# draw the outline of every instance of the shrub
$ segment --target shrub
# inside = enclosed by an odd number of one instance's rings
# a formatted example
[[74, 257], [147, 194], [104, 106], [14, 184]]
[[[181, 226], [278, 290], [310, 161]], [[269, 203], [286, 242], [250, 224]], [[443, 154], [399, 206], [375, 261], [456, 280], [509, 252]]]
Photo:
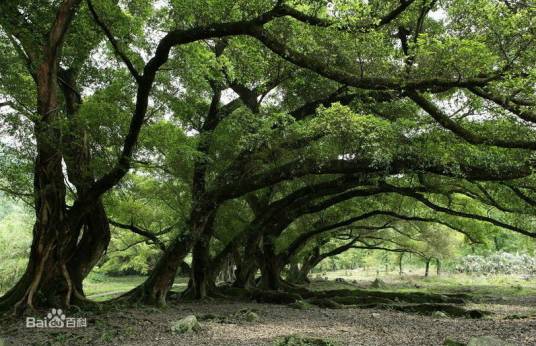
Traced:
[[532, 275], [536, 274], [536, 258], [523, 254], [513, 254], [505, 252], [500, 252], [487, 256], [481, 256], [471, 255], [463, 257], [460, 262], [455, 268], [457, 272], [468, 273], [491, 274], [527, 274]]

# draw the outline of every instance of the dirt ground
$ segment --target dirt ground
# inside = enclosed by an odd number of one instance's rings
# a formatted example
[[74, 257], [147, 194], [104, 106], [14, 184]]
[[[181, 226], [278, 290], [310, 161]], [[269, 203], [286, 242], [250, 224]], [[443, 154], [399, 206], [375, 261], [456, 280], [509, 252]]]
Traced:
[[[238, 303], [222, 301], [211, 301], [199, 303], [174, 303], [164, 310], [145, 308], [113, 309], [88, 316], [88, 327], [68, 330], [42, 330], [25, 328], [23, 322], [6, 319], [0, 321], [0, 334], [7, 345], [197, 345], [273, 345], [277, 340], [289, 335], [298, 335], [328, 339], [339, 345], [442, 345], [446, 337], [466, 343], [471, 336], [494, 336], [518, 345], [536, 345], [536, 317], [512, 319], [512, 315], [521, 316], [534, 309], [534, 301], [512, 301], [507, 304], [477, 305], [494, 312], [491, 317], [480, 320], [457, 318], [441, 318], [384, 310], [350, 308], [333, 310], [314, 307], [307, 310], [297, 310], [284, 305], [273, 305], [250, 303]], [[174, 335], [170, 329], [171, 322], [192, 314], [201, 317], [210, 314], [219, 317], [227, 317], [223, 320], [201, 320], [202, 329], [198, 333]], [[248, 323], [238, 312], [243, 309], [249, 309], [259, 314], [259, 320]]]

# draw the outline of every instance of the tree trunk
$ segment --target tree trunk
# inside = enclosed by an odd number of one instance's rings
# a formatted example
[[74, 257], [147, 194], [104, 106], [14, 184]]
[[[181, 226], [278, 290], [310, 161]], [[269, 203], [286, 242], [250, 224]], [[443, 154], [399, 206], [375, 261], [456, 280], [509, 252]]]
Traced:
[[152, 305], [161, 306], [166, 306], [166, 298], [173, 284], [178, 268], [192, 248], [193, 240], [190, 234], [186, 234], [175, 238], [168, 248], [160, 258], [155, 267], [151, 272], [150, 276], [140, 285], [119, 298], [141, 303]]
[[217, 206], [199, 200], [199, 207], [195, 208], [192, 213], [192, 225], [191, 230], [194, 240], [192, 252], [191, 285], [188, 290], [194, 299], [205, 299], [215, 286], [210, 270], [210, 241], [214, 233], [213, 224], [217, 210]]
[[242, 288], [251, 288], [255, 286], [255, 275], [258, 269], [258, 265], [255, 258], [253, 258], [248, 261], [244, 259], [241, 263], [237, 266], [235, 274], [236, 278], [233, 284], [233, 287]]
[[217, 279], [212, 281], [213, 283], [216, 281], [221, 281], [227, 284], [233, 283], [235, 281], [234, 264], [233, 258], [229, 255], [225, 260], [223, 264], [220, 268], [219, 272], [217, 276]]
[[274, 238], [270, 236], [264, 236], [262, 248], [263, 248], [262, 254], [261, 269], [261, 281], [260, 286], [265, 289], [272, 290], [279, 290], [281, 287], [281, 265], [279, 259], [276, 255], [275, 250]]
[[85, 217], [85, 223], [82, 227], [83, 231], [82, 237], [77, 245], [77, 249], [75, 254], [69, 262], [68, 268], [73, 282], [79, 293], [84, 295], [83, 286], [83, 281], [102, 257], [107, 250], [111, 237], [107, 214], [100, 199], [89, 212], [89, 216]]
[[436, 261], [436, 270], [437, 276], [440, 276], [441, 274], [441, 264], [440, 259], [437, 258]]
[[426, 258], [425, 261], [425, 272], [424, 276], [427, 277], [429, 276], [429, 269], [431, 260], [430, 258]]
[[286, 279], [288, 282], [297, 283], [298, 278], [300, 275], [300, 267], [297, 262], [293, 262], [289, 264], [289, 270]]
[[310, 272], [314, 267], [317, 263], [308, 262], [304, 262], [300, 270], [300, 275], [299, 279], [301, 283], [309, 283], [310, 281], [308, 277]]
[[36, 139], [37, 155], [34, 168], [34, 186], [36, 217], [33, 233], [33, 240], [28, 264], [25, 273], [19, 283], [0, 300], [0, 308], [8, 308], [14, 305], [16, 309], [33, 308], [37, 300], [39, 305], [48, 306], [64, 306], [69, 305], [73, 291], [72, 282], [67, 269], [67, 264], [78, 236], [71, 233], [66, 221], [66, 211], [65, 204], [66, 190], [62, 168], [62, 137], [60, 124], [57, 114], [58, 104], [57, 100], [56, 71], [55, 65], [51, 67], [48, 62], [41, 64], [38, 68], [36, 78], [38, 99], [37, 99], [39, 119], [34, 126], [34, 132]]
[[183, 261], [179, 266], [179, 268], [178, 275], [188, 277], [191, 275], [191, 267], [187, 263]]
[[291, 271], [291, 274], [288, 279], [290, 283], [300, 284], [309, 283], [310, 281], [308, 277], [308, 276], [310, 272], [314, 266], [310, 261], [306, 260], [304, 260], [302, 265], [300, 266], [302, 267], [297, 268], [297, 271]]
[[233, 239], [227, 243], [227, 245], [211, 260], [210, 269], [211, 280], [215, 282], [222, 271], [227, 271], [225, 281], [233, 284], [236, 280], [236, 274], [238, 267], [236, 270], [234, 264], [241, 263], [241, 259], [240, 252], [238, 248], [240, 244], [244, 234], [240, 232], [240, 234], [235, 235]]
[[246, 243], [244, 250], [244, 255], [241, 262], [237, 266], [236, 275], [236, 279], [233, 285], [234, 287], [245, 288], [250, 288], [255, 286], [254, 278], [259, 266], [257, 262], [257, 256], [259, 252], [259, 243], [262, 238], [259, 232], [254, 231], [256, 230], [249, 230], [251, 231]]
[[195, 243], [192, 252], [192, 271], [191, 280], [192, 286], [191, 288], [194, 299], [205, 299], [214, 288], [214, 282], [211, 280], [212, 276], [209, 270], [210, 260], [210, 256], [209, 245], [212, 232], [204, 232]]
[[[212, 228], [212, 224], [216, 210], [210, 206], [197, 206], [192, 209], [189, 231], [181, 236], [176, 237], [161, 257], [147, 280], [139, 286], [124, 295], [121, 299], [126, 299], [151, 305], [166, 306], [166, 298], [172, 286], [179, 267], [193, 247], [199, 244], [199, 239], [204, 233], [205, 228]], [[204, 265], [204, 260], [194, 256], [191, 269], [191, 285], [187, 290], [195, 295], [208, 287], [207, 283], [210, 276], [208, 272], [208, 266]], [[197, 256], [201, 255], [198, 248]], [[199, 274], [200, 269], [204, 271]]]
[[272, 257], [264, 257], [263, 263], [261, 267], [261, 280], [260, 287], [265, 289], [272, 290], [279, 290], [281, 287], [281, 268], [276, 258]]
[[[80, 97], [78, 85], [76, 79], [76, 74], [73, 70], [60, 68], [58, 72], [60, 79], [60, 85], [65, 102], [65, 109], [69, 126], [69, 132], [63, 136], [64, 148], [64, 157], [69, 180], [76, 188], [78, 196], [83, 196], [95, 181], [95, 177], [91, 165], [91, 159], [90, 146], [87, 139], [88, 135], [78, 116], [78, 112], [82, 101]], [[82, 282], [103, 255], [108, 247], [111, 236], [107, 214], [100, 198], [89, 208], [90, 209], [80, 225], [71, 225], [71, 229], [77, 229], [77, 233], [83, 231], [74, 256], [69, 262], [68, 268], [74, 285], [81, 294], [83, 294], [83, 287]]]

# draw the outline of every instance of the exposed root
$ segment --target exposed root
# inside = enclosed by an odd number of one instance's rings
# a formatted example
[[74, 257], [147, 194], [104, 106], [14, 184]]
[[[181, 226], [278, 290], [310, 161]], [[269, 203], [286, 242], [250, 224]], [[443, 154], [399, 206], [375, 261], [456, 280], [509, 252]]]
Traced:
[[[413, 303], [439, 303], [460, 304], [464, 304], [472, 299], [470, 296], [463, 294], [438, 294], [419, 292], [390, 292], [366, 290], [355, 289], [357, 290], [340, 289], [342, 290], [335, 290], [314, 292], [310, 292], [310, 295], [316, 297], [328, 298], [339, 297], [359, 297], [363, 298], [367, 297], [371, 299], [385, 299], [402, 302]], [[306, 293], [301, 295], [306, 296]]]
[[253, 289], [251, 292], [251, 297], [255, 300], [260, 303], [286, 304], [296, 303], [296, 301], [304, 299], [298, 294], [294, 293], [290, 293], [282, 291], [274, 291], [268, 290]]
[[435, 312], [442, 312], [446, 314], [451, 317], [463, 317], [468, 318], [479, 319], [487, 315], [492, 314], [489, 312], [475, 309], [471, 310], [458, 306], [446, 304], [415, 304], [401, 305], [393, 304], [395, 305], [383, 304], [376, 304], [367, 307], [373, 308], [394, 310], [404, 312], [415, 313], [427, 315], [431, 315]]
[[303, 299], [299, 294], [290, 292], [269, 290], [265, 290], [256, 288], [252, 289], [248, 289], [233, 287], [218, 287], [215, 292], [219, 295], [234, 300], [254, 300], [260, 303], [283, 304], [290, 304]]
[[377, 304], [393, 304], [397, 303], [393, 300], [386, 298], [370, 296], [336, 296], [329, 298], [333, 301], [339, 304], [346, 305], [356, 305]]
[[336, 309], [340, 309], [345, 308], [345, 306], [340, 304], [333, 300], [328, 298], [312, 298], [306, 300], [307, 303], [315, 305], [321, 308]]
[[244, 288], [223, 286], [217, 288], [216, 291], [219, 294], [229, 299], [234, 300], [250, 300], [252, 299], [252, 295], [250, 290]]
[[150, 290], [150, 291], [146, 288], [145, 284], [141, 284], [133, 289], [111, 300], [111, 301], [116, 302], [139, 304], [155, 306], [161, 308], [167, 307], [166, 298], [168, 291], [164, 292], [165, 291]]
[[73, 293], [73, 287], [69, 273], [65, 264], [62, 264], [61, 267], [62, 273], [64, 277], [67, 284], [67, 292], [65, 296], [65, 300], [64, 303], [66, 307], [69, 307], [71, 303], [71, 297]]

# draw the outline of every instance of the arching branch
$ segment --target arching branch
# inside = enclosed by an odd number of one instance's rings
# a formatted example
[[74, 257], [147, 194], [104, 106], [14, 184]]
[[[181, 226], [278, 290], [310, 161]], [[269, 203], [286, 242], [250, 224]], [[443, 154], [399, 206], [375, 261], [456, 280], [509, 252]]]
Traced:
[[133, 223], [127, 224], [121, 223], [111, 219], [108, 219], [109, 223], [114, 226], [123, 229], [128, 230], [134, 233], [142, 236], [150, 240], [159, 247], [162, 251], [166, 251], [166, 246], [163, 241], [161, 241], [158, 237], [171, 231], [175, 225], [169, 226], [157, 233], [146, 230], [134, 225]]
[[472, 144], [479, 145], [489, 145], [506, 148], [529, 149], [533, 150], [536, 149], [536, 141], [492, 138], [487, 138], [482, 136], [477, 133], [467, 129], [453, 120], [432, 102], [428, 100], [417, 92], [408, 90], [407, 95], [443, 127]]
[[532, 237], [536, 237], [536, 233], [534, 232], [527, 231], [521, 228], [514, 226], [493, 218], [481, 215], [458, 211], [454, 210], [438, 205], [434, 203], [428, 199], [422, 194], [415, 192], [402, 191], [398, 191], [399, 194], [406, 196], [411, 197], [419, 201], [430, 208], [437, 211], [456, 216], [464, 218], [471, 219], [488, 223], [492, 224], [496, 226], [522, 234], [528, 236]]
[[523, 108], [519, 105], [513, 101], [506, 97], [497, 95], [487, 91], [485, 89], [477, 87], [471, 87], [468, 89], [476, 95], [488, 100], [492, 102], [515, 115], [524, 120], [532, 123], [536, 123], [536, 112], [529, 109]]

